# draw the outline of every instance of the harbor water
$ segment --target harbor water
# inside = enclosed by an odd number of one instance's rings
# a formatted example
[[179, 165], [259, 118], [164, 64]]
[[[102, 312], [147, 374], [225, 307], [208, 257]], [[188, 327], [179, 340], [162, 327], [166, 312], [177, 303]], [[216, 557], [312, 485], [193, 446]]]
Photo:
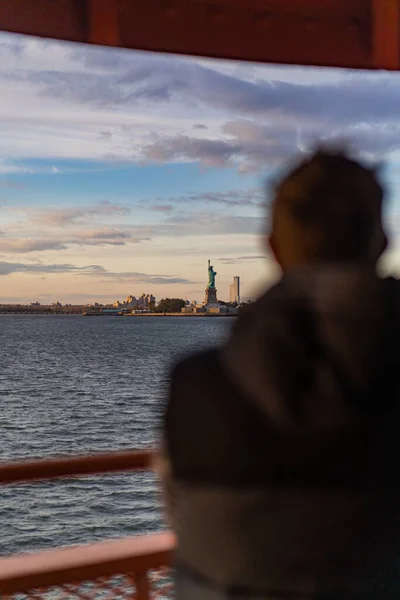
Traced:
[[[77, 316], [22, 316], [0, 316], [1, 363], [0, 376], [0, 424], [1, 430], [0, 461], [5, 461], [55, 457], [89, 453], [151, 448], [157, 440], [157, 427], [165, 402], [170, 367], [179, 357], [205, 347], [220, 344], [229, 333], [233, 320], [221, 318], [112, 318], [91, 319]], [[81, 543], [158, 531], [164, 527], [158, 485], [152, 473], [144, 472], [70, 479], [36, 484], [22, 484], [0, 487], [0, 520], [2, 524], [0, 555]]]

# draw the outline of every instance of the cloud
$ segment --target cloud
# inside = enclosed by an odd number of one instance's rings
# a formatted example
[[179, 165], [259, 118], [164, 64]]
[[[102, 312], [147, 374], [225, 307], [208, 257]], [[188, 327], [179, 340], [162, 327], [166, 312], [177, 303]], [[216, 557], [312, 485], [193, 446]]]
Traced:
[[66, 250], [67, 246], [65, 243], [55, 239], [47, 239], [49, 238], [37, 239], [11, 238], [5, 237], [0, 237], [0, 252], [24, 254], [25, 253], [38, 252], [52, 250]]
[[63, 227], [67, 225], [85, 222], [91, 217], [104, 216], [125, 216], [130, 214], [130, 209], [125, 206], [115, 205], [108, 201], [104, 201], [96, 205], [85, 207], [73, 207], [62, 209], [35, 209], [28, 211], [31, 223], [38, 225], [44, 225], [50, 227]]
[[119, 243], [124, 244], [129, 241], [134, 242], [142, 241], [149, 238], [133, 238], [130, 232], [108, 227], [103, 227], [98, 229], [78, 231], [75, 235], [75, 239], [89, 244], [93, 242], [96, 244], [101, 243], [106, 243], [115, 244]]
[[0, 261], [0, 276], [6, 276], [14, 273], [49, 274], [72, 273], [80, 273], [91, 274], [93, 271], [99, 274], [103, 272], [104, 268], [98, 265], [92, 265], [80, 267], [75, 265], [67, 264], [56, 264], [46, 265], [41, 263], [37, 264], [14, 263], [10, 262]]
[[151, 285], [176, 284], [186, 284], [190, 285], [194, 283], [188, 279], [172, 275], [149, 274], [138, 272], [112, 272], [99, 265], [78, 266], [71, 264], [52, 264], [48, 265], [40, 263], [17, 263], [0, 261], [0, 276], [6, 276], [15, 273], [40, 274], [61, 274], [65, 273], [69, 274], [88, 275], [92, 277], [110, 280], [116, 282], [122, 282], [141, 283]]
[[[314, 70], [245, 64], [91, 47], [76, 48], [69, 45], [32, 39], [15, 43], [8, 34], [0, 34], [0, 46], [3, 58], [0, 79], [2, 90], [2, 106], [0, 155], [5, 157], [0, 164], [0, 173], [30, 172], [30, 168], [17, 163], [10, 158], [79, 158], [138, 162], [142, 160], [164, 162], [196, 161], [209, 166], [230, 166], [246, 173], [276, 164], [317, 138], [335, 135], [355, 139], [358, 146], [374, 156], [400, 149], [398, 132], [399, 124], [400, 82], [395, 74]], [[26, 106], [27, 95], [31, 102]]]
[[[386, 159], [391, 152], [400, 149], [400, 124], [383, 124], [378, 128], [372, 125], [367, 124], [356, 125], [345, 128], [339, 128], [333, 132], [323, 133], [319, 136], [319, 140], [328, 142], [343, 141], [347, 143], [357, 151], [379, 161]], [[309, 135], [304, 138], [311, 138]], [[318, 136], [313, 136], [314, 140]]]
[[[36, 171], [33, 168], [18, 164], [10, 161], [10, 157], [7, 157], [7, 160], [0, 156], [0, 176], [7, 174], [12, 174], [16, 175], [25, 174], [32, 174]], [[7, 152], [7, 148], [3, 148], [3, 153]], [[1, 123], [1, 118], [0, 121]]]
[[385, 74], [355, 74], [344, 76], [342, 82], [326, 83], [316, 83], [312, 86], [281, 81], [247, 81], [236, 76], [219, 73], [210, 68], [196, 69], [197, 83], [192, 91], [195, 96], [212, 107], [236, 114], [267, 117], [290, 117], [301, 122], [319, 119], [324, 122], [347, 124], [356, 121], [380, 121], [388, 119], [398, 121], [398, 108], [400, 100], [400, 86], [398, 78]]
[[221, 205], [229, 207], [254, 206], [258, 207], [264, 204], [265, 198], [265, 192], [259, 188], [244, 189], [246, 190], [236, 189], [215, 192], [213, 191], [207, 192], [189, 193], [184, 195], [168, 197], [163, 199], [155, 199], [155, 201], [167, 201], [168, 205], [156, 204], [148, 205], [149, 200], [143, 199], [139, 202], [152, 210], [164, 211], [161, 207], [165, 206], [165, 213], [173, 209], [174, 205], [203, 203]]
[[112, 136], [112, 134], [110, 131], [104, 130], [99, 132], [99, 138], [102, 140], [107, 141], [111, 140]]
[[256, 235], [260, 234], [264, 224], [264, 220], [256, 217], [246, 215], [244, 216], [229, 215], [209, 212], [185, 213], [180, 212], [170, 216], [164, 221], [153, 228], [153, 237], [156, 235], [160, 236], [187, 237], [210, 236], [239, 235]]
[[364, 123], [332, 129], [314, 123], [312, 128], [302, 131], [289, 124], [280, 126], [263, 124], [242, 119], [225, 122], [221, 127], [221, 137], [212, 139], [184, 136], [162, 137], [142, 147], [142, 155], [145, 161], [154, 162], [199, 162], [209, 167], [226, 167], [235, 168], [241, 173], [263, 170], [280, 165], [295, 155], [310, 151], [320, 142], [334, 143], [340, 140], [351, 146], [354, 150], [375, 160], [387, 158], [392, 152], [400, 149], [400, 125], [384, 123], [378, 127], [373, 124]]
[[110, 280], [116, 283], [130, 283], [154, 285], [175, 284], [186, 284], [191, 285], [197, 283], [187, 279], [171, 275], [159, 274], [154, 275], [137, 272], [101, 272], [98, 274], [94, 272], [90, 274], [94, 277], [100, 277], [106, 280]]
[[186, 197], [188, 202], [203, 202], [211, 204], [219, 204], [227, 206], [261, 206], [264, 202], [264, 192], [258, 188], [253, 188], [245, 190], [230, 190], [222, 192], [205, 192], [197, 194], [191, 194]]
[[224, 264], [235, 264], [245, 262], [253, 262], [266, 259], [266, 255], [249, 255], [247, 256], [243, 256], [227, 258], [219, 258], [218, 261]]
[[[159, 238], [181, 238], [209, 236], [242, 235], [260, 235], [265, 228], [266, 218], [246, 215], [241, 216], [204, 212], [187, 213], [181, 210], [176, 214], [167, 211], [163, 211], [166, 217], [162, 222], [151, 225], [133, 226], [127, 226], [123, 229], [106, 227], [96, 229], [69, 231], [57, 237], [37, 234], [36, 238], [14, 237], [0, 235], [0, 252], [11, 254], [28, 254], [36, 252], [55, 251], [65, 251], [74, 246], [98, 247], [105, 246], [119, 247], [146, 242]], [[235, 206], [237, 201], [233, 200]]]
[[58, 238], [50, 237], [25, 238], [21, 237], [15, 238], [4, 235], [0, 237], [0, 252], [21, 254], [53, 250], [54, 251], [66, 250], [72, 246], [124, 246], [127, 244], [135, 244], [151, 240], [147, 235], [136, 236], [128, 231], [120, 230], [116, 228], [103, 227], [98, 229], [88, 230], [83, 229], [74, 232], [70, 232]]
[[[173, 206], [170, 204], [155, 204], [151, 205], [151, 204], [145, 207], [148, 208], [148, 209], [157, 212], [165, 213], [169, 213], [173, 211]], [[146, 203], [147, 205], [147, 200]]]
[[187, 211], [183, 209], [170, 214], [166, 213], [165, 218], [161, 221], [157, 223], [138, 226], [133, 226], [131, 230], [132, 236], [136, 236], [139, 241], [149, 239], [153, 240], [167, 238], [191, 238], [216, 236], [218, 237], [238, 234], [239, 235], [259, 235], [265, 227], [267, 218], [263, 216], [237, 215], [218, 212], [198, 211]]
[[332, 75], [332, 80], [317, 81], [312, 85], [279, 80], [282, 69], [276, 68], [274, 77], [270, 74], [275, 72], [269, 67], [265, 67], [268, 77], [263, 76], [263, 68], [256, 70], [256, 78], [252, 78], [253, 67], [227, 71], [211, 61], [137, 53], [128, 54], [87, 48], [73, 54], [74, 58], [85, 65], [87, 70], [61, 73], [53, 71], [42, 72], [36, 81], [40, 83], [44, 95], [58, 96], [67, 94], [71, 98], [94, 103], [135, 104], [139, 101], [192, 103], [244, 116], [290, 116], [298, 120], [319, 118], [337, 123], [347, 123], [363, 120], [382, 121], [383, 116], [398, 121], [398, 108], [400, 101], [400, 85], [397, 78], [390, 74], [348, 73], [342, 72], [340, 77]]
[[174, 162], [197, 161], [207, 166], [236, 168], [243, 172], [264, 168], [281, 162], [291, 156], [298, 146], [299, 136], [297, 130], [293, 127], [279, 127], [259, 124], [246, 120], [227, 121], [221, 128], [221, 138], [217, 139], [198, 138], [186, 136], [162, 137], [142, 147], [143, 159], [152, 162]]
[[199, 161], [209, 166], [224, 166], [232, 160], [239, 151], [239, 149], [229, 142], [224, 140], [196, 138], [191, 138], [188, 136], [177, 136], [175, 137], [161, 139], [143, 147], [142, 152], [144, 158], [150, 161], [163, 162], [188, 161]]
[[[164, 216], [158, 222], [118, 223], [119, 217], [124, 216], [129, 209], [109, 203], [86, 207], [77, 207], [54, 209], [39, 207], [23, 211], [27, 214], [28, 220], [11, 223], [0, 232], [0, 252], [11, 254], [31, 254], [36, 252], [65, 251], [76, 246], [89, 247], [102, 247], [106, 246], [121, 247], [166, 238], [184, 238], [204, 236], [220, 236], [240, 234], [259, 234], [264, 225], [265, 217], [247, 215], [239, 216], [231, 213], [233, 208], [254, 207], [258, 211], [264, 204], [262, 189], [257, 188], [212, 192], [190, 193], [186, 195], [168, 198], [163, 201], [159, 198], [150, 201], [142, 200], [138, 202], [144, 208]], [[109, 220], [113, 217], [114, 225], [103, 225], [96, 222], [94, 215], [100, 214]], [[226, 207], [230, 212], [221, 211], [215, 212], [206, 210], [206, 205]], [[97, 226], [87, 227], [83, 226], [88, 219]], [[188, 207], [198, 204], [203, 210], [192, 210]]]

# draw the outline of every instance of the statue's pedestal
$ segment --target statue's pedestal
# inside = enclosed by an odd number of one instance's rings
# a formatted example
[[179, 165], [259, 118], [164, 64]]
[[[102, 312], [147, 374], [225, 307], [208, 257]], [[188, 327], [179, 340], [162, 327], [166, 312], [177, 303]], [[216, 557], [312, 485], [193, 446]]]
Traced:
[[214, 288], [206, 288], [205, 293], [205, 300], [204, 302], [205, 306], [213, 305], [217, 305], [218, 304], [217, 297], [217, 290]]

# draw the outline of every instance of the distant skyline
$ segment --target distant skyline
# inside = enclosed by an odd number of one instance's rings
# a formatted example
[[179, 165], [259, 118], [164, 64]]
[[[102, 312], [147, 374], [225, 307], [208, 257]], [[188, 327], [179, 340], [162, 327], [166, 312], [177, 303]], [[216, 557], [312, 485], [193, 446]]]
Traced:
[[384, 258], [384, 267], [399, 272], [400, 108], [400, 74], [269, 66], [162, 55], [63, 43], [0, 33], [0, 294], [0, 302], [82, 303], [109, 302], [145, 291], [158, 297], [203, 298], [207, 277], [207, 261], [210, 257], [217, 270], [218, 296], [227, 299], [233, 276], [240, 275], [242, 299], [252, 298], [277, 272], [265, 248], [266, 206], [271, 182], [289, 158], [310, 147], [318, 138], [349, 138], [371, 160], [388, 162], [383, 175], [391, 194], [386, 217], [394, 245]]

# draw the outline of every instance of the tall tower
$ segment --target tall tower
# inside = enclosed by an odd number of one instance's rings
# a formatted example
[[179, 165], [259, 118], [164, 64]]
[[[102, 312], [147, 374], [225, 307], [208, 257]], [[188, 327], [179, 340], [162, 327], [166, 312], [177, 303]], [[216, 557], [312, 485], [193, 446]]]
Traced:
[[233, 282], [230, 286], [230, 302], [240, 304], [240, 276], [236, 276], [233, 278]]

